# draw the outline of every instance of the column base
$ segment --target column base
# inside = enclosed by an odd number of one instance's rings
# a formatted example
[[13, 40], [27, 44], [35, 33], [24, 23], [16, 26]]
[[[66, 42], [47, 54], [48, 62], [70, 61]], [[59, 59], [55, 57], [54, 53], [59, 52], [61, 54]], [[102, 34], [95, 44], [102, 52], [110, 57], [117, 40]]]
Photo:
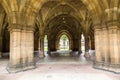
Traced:
[[88, 58], [90, 57], [90, 56], [89, 52], [85, 52], [84, 56]]
[[9, 62], [6, 68], [6, 70], [10, 73], [15, 73], [24, 71], [34, 69], [36, 68], [36, 66], [35, 62], [31, 62], [27, 63], [23, 63], [15, 65], [13, 65], [10, 63]]
[[82, 54], [82, 51], [78, 51], [78, 55]]
[[50, 57], [51, 56], [51, 52], [49, 51], [47, 51], [47, 53]]
[[118, 74], [120, 74], [120, 64], [114, 64], [104, 63], [100, 62], [102, 63], [95, 63], [93, 64], [93, 68], [102, 70], [112, 72]]
[[44, 58], [45, 56], [43, 51], [40, 51], [39, 53], [39, 55], [40, 53], [39, 58]]

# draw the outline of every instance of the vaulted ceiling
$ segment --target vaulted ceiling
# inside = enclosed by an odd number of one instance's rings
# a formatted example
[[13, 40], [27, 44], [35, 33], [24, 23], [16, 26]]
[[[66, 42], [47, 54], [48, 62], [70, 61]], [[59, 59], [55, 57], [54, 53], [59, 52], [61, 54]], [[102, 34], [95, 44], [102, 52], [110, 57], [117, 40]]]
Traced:
[[68, 30], [73, 31], [73, 33], [76, 31], [80, 33], [82, 31], [85, 33], [89, 34], [93, 34], [93, 29], [92, 29], [96, 24], [105, 23], [114, 19], [120, 21], [120, 17], [119, 19], [120, 13], [120, 1], [118, 0], [0, 0], [0, 5], [1, 7], [2, 5], [3, 9], [0, 8], [0, 10], [3, 10], [5, 12], [1, 14], [6, 14], [7, 20], [8, 24], [19, 24], [33, 26], [36, 24], [35, 26], [37, 26], [40, 32], [38, 33], [41, 34], [41, 35], [49, 33], [52, 29], [53, 33], [56, 33], [58, 28], [62, 30], [63, 28], [63, 26], [67, 26]]
[[[77, 36], [83, 32], [87, 32], [89, 35], [90, 29], [91, 26], [92, 28], [92, 22], [91, 15], [88, 10], [86, 6], [83, 4], [81, 0], [74, 0], [76, 1], [70, 0], [51, 0], [53, 1], [49, 1], [43, 4], [43, 5], [39, 11], [37, 18], [39, 23], [41, 22], [41, 25], [43, 22], [44, 28], [42, 25], [41, 32], [44, 31], [46, 35], [47, 34], [51, 34], [51, 36], [55, 36], [59, 31], [64, 30], [68, 30], [72, 35], [76, 35]], [[93, 32], [92, 30], [91, 32]]]

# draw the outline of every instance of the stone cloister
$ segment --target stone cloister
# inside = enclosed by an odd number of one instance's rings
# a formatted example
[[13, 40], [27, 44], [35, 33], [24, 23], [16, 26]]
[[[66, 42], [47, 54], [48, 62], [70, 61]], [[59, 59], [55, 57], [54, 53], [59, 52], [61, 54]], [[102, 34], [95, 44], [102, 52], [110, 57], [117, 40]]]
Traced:
[[89, 49], [94, 50], [95, 50], [95, 60], [93, 66], [94, 68], [101, 69], [114, 72], [116, 73], [120, 73], [120, 1], [118, 0], [0, 0], [0, 58], [2, 58], [3, 52], [10, 52], [9, 63], [7, 69], [10, 72], [16, 72], [35, 68], [36, 62], [35, 64], [34, 57], [34, 51], [37, 50], [41, 51], [43, 53], [41, 54], [44, 58], [44, 36], [47, 35], [48, 39], [48, 52], [47, 52], [50, 56], [52, 51], [57, 51], [59, 48], [59, 41], [60, 37], [62, 34], [66, 34], [70, 40], [69, 45], [70, 50], [79, 52], [77, 53], [81, 55], [81, 35], [83, 34], [85, 38], [85, 52], [88, 53]]

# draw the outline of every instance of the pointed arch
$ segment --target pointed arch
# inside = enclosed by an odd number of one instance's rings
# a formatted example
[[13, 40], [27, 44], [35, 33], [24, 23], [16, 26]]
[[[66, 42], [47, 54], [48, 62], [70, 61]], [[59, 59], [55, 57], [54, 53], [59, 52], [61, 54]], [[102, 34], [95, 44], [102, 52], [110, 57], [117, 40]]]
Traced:
[[55, 41], [56, 45], [56, 49], [59, 50], [59, 41], [62, 35], [66, 35], [68, 37], [69, 43], [69, 49], [72, 50], [73, 45], [72, 36], [67, 30], [63, 30], [59, 32], [58, 33], [56, 37], [56, 43]]

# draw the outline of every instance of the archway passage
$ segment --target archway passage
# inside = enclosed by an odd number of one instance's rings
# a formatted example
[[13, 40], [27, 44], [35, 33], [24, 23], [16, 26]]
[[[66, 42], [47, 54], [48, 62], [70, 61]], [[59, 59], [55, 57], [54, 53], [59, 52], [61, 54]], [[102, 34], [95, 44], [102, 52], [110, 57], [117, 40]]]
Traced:
[[83, 34], [81, 36], [81, 50], [83, 54], [85, 51], [85, 40]]
[[[55, 17], [52, 19], [51, 19], [50, 23], [48, 23], [47, 27], [49, 24], [49, 28], [45, 27], [47, 28], [44, 30], [48, 30], [44, 32], [48, 32], [45, 34], [48, 34], [48, 47], [50, 51], [55, 51], [59, 49], [59, 41], [60, 37], [64, 34], [68, 37], [69, 41], [69, 49], [73, 51], [77, 51], [81, 50], [79, 48], [81, 43], [79, 42], [81, 41], [80, 38], [80, 34], [78, 34], [82, 31], [78, 31], [82, 28], [77, 26], [81, 25], [79, 24], [77, 19], [70, 15], [64, 14], [60, 14], [62, 15], [59, 15]], [[70, 23], [72, 24], [69, 24]]]
[[71, 34], [67, 31], [66, 30], [62, 30], [59, 32], [58, 33], [56, 37], [56, 49], [59, 50], [72, 50], [73, 43]]
[[0, 5], [0, 58], [7, 58], [8, 60], [9, 56], [10, 52], [9, 54], [10, 51], [10, 33], [7, 28], [8, 26], [8, 22], [7, 18], [8, 18], [6, 13], [3, 7]]
[[69, 50], [69, 42], [70, 44], [68, 37], [67, 36], [63, 34], [60, 38], [59, 41], [59, 50]]

